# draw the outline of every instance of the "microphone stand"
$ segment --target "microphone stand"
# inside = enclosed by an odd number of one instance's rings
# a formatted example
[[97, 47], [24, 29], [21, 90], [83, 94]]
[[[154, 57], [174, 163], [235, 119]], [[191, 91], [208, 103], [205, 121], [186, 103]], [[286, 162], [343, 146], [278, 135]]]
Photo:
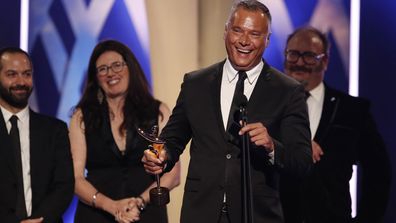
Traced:
[[[242, 174], [243, 206], [243, 223], [254, 223], [253, 210], [253, 200], [251, 179], [250, 154], [250, 142], [249, 137], [247, 132], [241, 136], [242, 138]], [[247, 101], [246, 97], [243, 97], [245, 103], [241, 103], [240, 108], [242, 127], [247, 126], [247, 111], [246, 107]]]

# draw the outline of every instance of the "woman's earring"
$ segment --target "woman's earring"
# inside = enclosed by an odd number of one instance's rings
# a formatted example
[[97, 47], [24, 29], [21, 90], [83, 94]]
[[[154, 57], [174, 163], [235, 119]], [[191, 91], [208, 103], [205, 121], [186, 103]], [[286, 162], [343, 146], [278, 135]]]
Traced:
[[97, 97], [99, 104], [102, 104], [103, 102], [104, 97], [103, 93], [101, 89], [98, 89], [97, 96]]

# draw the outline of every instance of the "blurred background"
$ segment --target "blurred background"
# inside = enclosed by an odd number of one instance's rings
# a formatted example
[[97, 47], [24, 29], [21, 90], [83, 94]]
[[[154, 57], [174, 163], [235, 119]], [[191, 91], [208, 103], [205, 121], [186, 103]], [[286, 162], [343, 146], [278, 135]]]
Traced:
[[[33, 108], [37, 111], [54, 116], [68, 122], [71, 108], [77, 103], [85, 82], [85, 75], [90, 54], [96, 43], [104, 39], [117, 39], [128, 45], [138, 58], [152, 87], [153, 95], [172, 108], [175, 104], [184, 73], [201, 68], [224, 59], [226, 54], [223, 39], [224, 26], [233, 0], [65, 0], [1, 0], [0, 25], [0, 47], [11, 46], [20, 46], [32, 55], [34, 66], [34, 81], [35, 89], [30, 101]], [[387, 146], [393, 169], [393, 179], [396, 179], [396, 42], [396, 20], [393, 14], [396, 10], [396, 1], [392, 0], [280, 0], [274, 1], [262, 0], [269, 8], [273, 17], [271, 43], [263, 56], [267, 62], [278, 69], [283, 71], [283, 54], [286, 38], [294, 29], [302, 25], [310, 24], [327, 33], [331, 42], [330, 65], [325, 78], [326, 82], [337, 89], [370, 99], [375, 120]], [[182, 181], [180, 186], [171, 192], [171, 202], [168, 206], [169, 222], [174, 223], [179, 221], [180, 209], [189, 155], [187, 149], [182, 158]], [[392, 212], [396, 207], [396, 192], [392, 189], [384, 223], [396, 223], [396, 217]], [[76, 198], [64, 217], [66, 223], [72, 223]]]

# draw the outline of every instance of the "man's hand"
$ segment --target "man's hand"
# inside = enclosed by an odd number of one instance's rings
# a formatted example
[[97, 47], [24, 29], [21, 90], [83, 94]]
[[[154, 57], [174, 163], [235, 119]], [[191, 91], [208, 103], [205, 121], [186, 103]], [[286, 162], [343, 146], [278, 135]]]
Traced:
[[144, 155], [142, 159], [142, 161], [144, 165], [144, 167], [147, 173], [154, 174], [160, 174], [162, 173], [166, 163], [167, 157], [166, 150], [164, 149], [162, 149], [158, 156], [159, 157], [150, 150], [148, 149], [144, 151]]
[[312, 154], [313, 162], [315, 163], [320, 161], [322, 155], [324, 154], [323, 151], [318, 143], [312, 140]]
[[256, 146], [260, 146], [264, 147], [267, 151], [267, 152], [271, 152], [274, 151], [275, 147], [272, 139], [268, 132], [266, 127], [261, 123], [259, 122], [255, 122], [257, 123], [251, 123], [241, 128], [240, 132], [239, 130], [239, 135], [242, 135], [246, 133], [250, 136], [250, 141], [256, 145]]
[[44, 219], [45, 218], [41, 217], [39, 218], [31, 219], [27, 219], [20, 222], [21, 223], [42, 223]]

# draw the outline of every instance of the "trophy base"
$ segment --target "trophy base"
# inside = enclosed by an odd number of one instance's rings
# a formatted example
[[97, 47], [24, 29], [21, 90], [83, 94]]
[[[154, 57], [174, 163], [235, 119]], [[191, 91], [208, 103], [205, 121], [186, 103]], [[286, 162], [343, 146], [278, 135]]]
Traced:
[[149, 192], [150, 196], [150, 202], [152, 205], [159, 206], [163, 206], [169, 203], [170, 199], [169, 194], [169, 189], [164, 187], [159, 187], [161, 188], [154, 187], [156, 188], [152, 188]]

